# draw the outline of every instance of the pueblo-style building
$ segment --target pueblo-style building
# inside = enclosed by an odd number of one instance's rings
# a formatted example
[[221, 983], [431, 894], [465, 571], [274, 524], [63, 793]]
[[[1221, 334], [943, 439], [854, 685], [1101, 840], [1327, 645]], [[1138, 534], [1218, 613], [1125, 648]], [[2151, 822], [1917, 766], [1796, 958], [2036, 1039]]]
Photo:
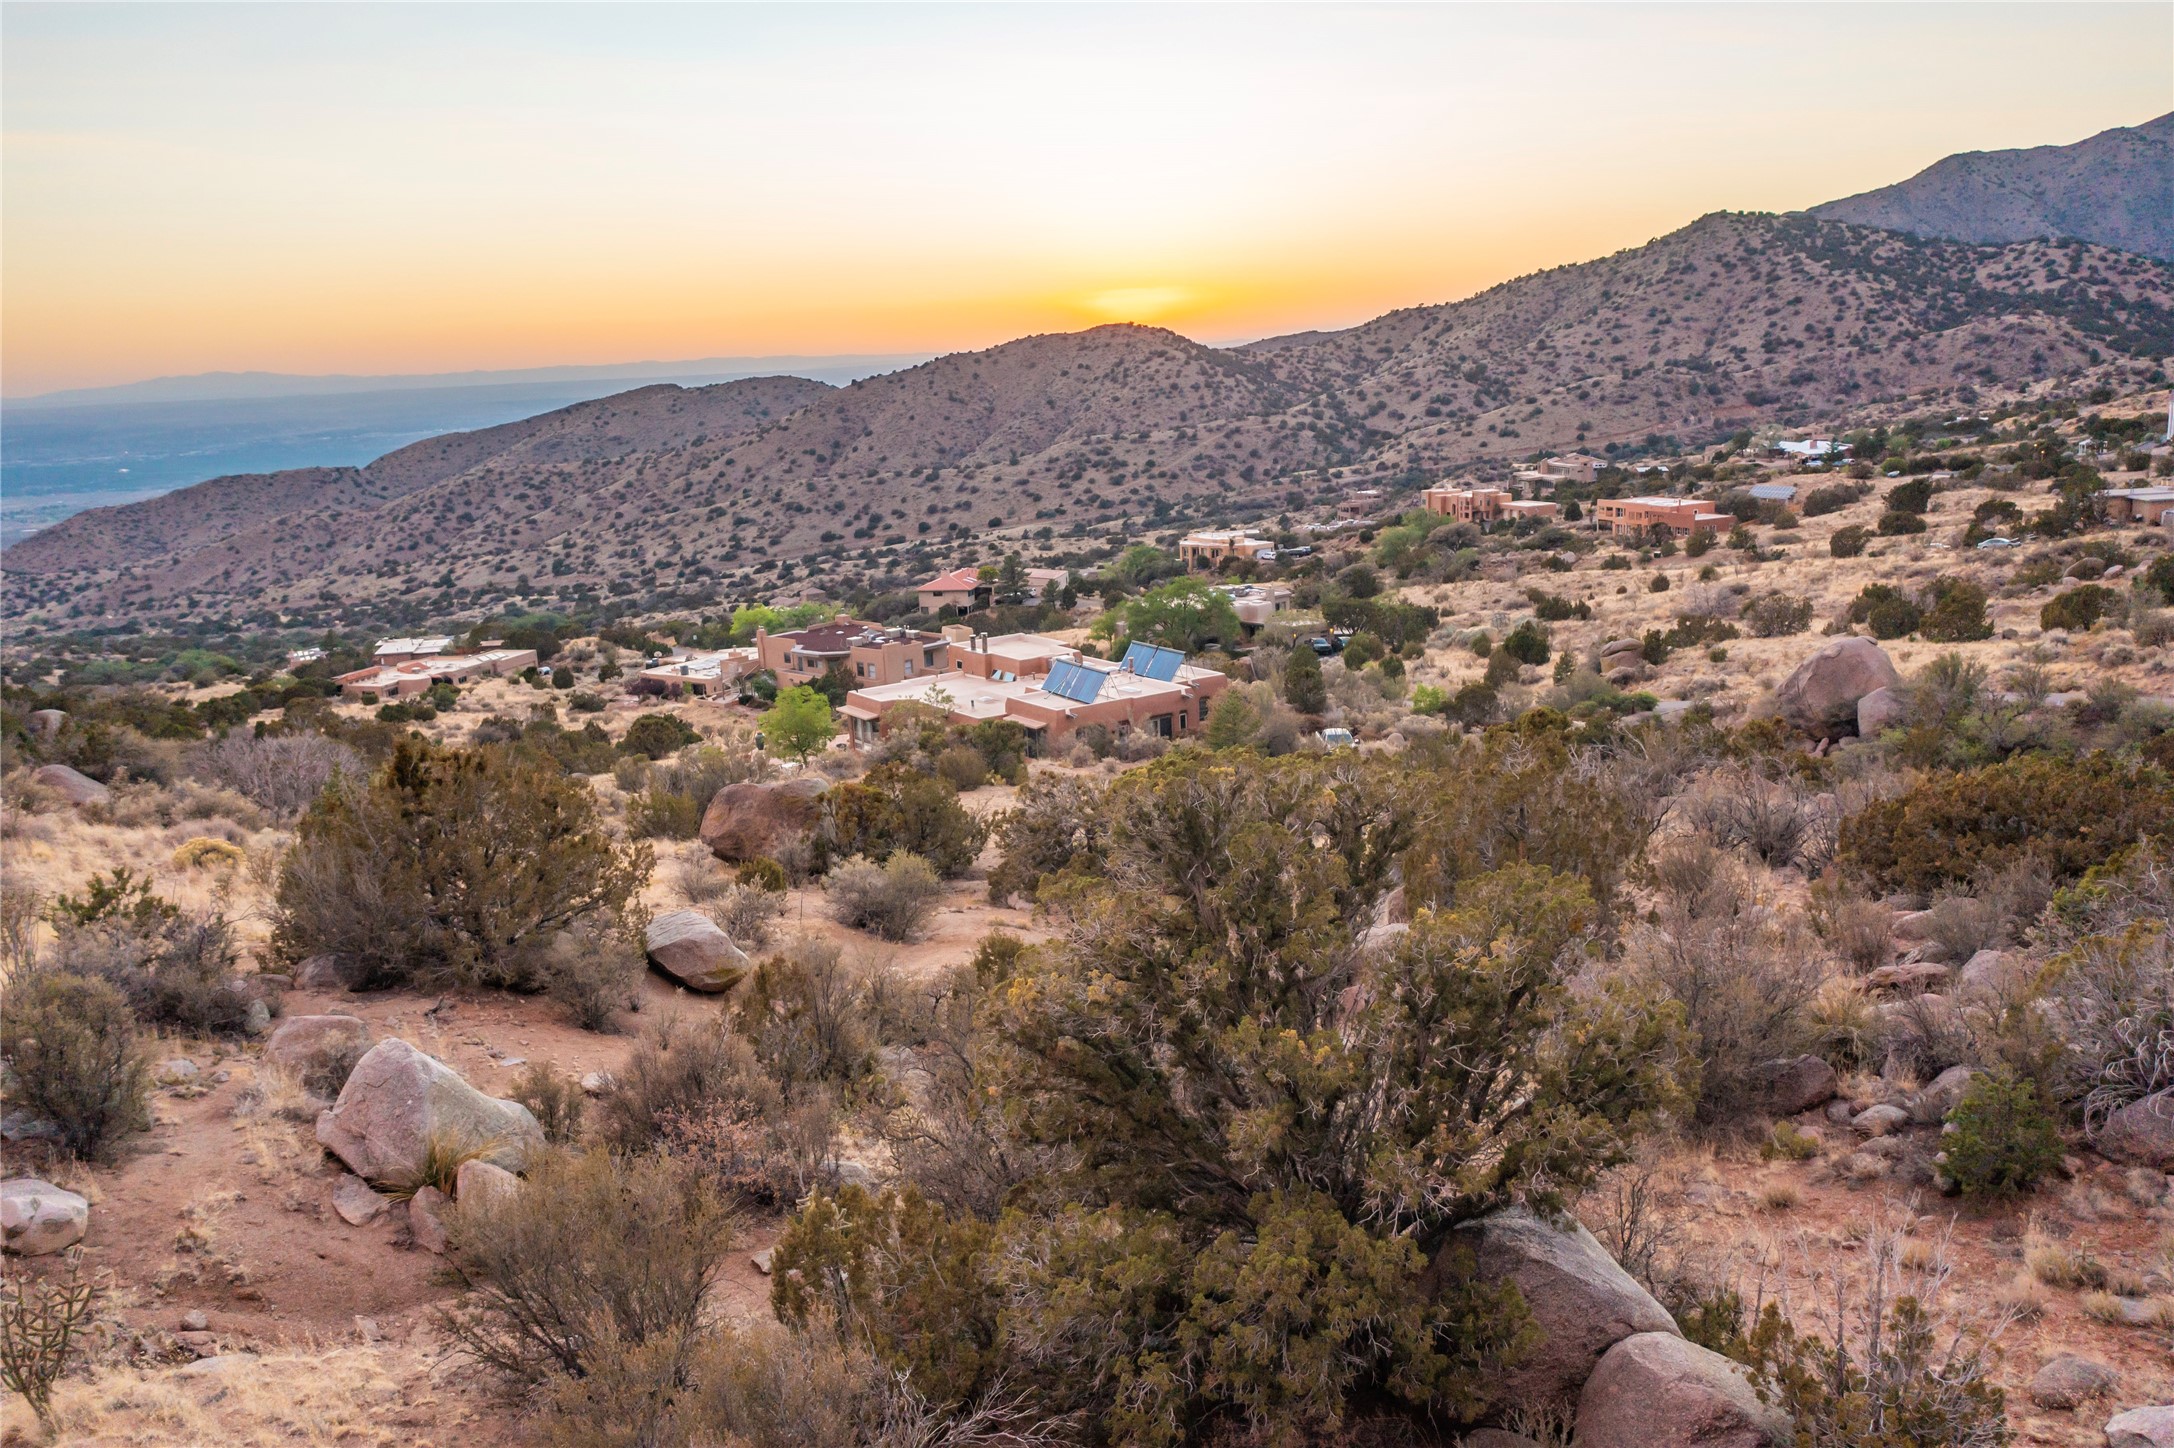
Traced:
[[1428, 512], [1483, 526], [1507, 519], [1553, 520], [1560, 515], [1559, 506], [1552, 502], [1518, 500], [1510, 491], [1495, 488], [1438, 486], [1424, 490], [1420, 498]]
[[1594, 502], [1596, 525], [1618, 536], [1642, 534], [1655, 527], [1665, 527], [1677, 536], [1687, 537], [1696, 532], [1715, 532], [1735, 525], [1737, 520], [1730, 514], [1711, 511], [1700, 501], [1660, 496], [1643, 496], [1623, 499], [1601, 499]]

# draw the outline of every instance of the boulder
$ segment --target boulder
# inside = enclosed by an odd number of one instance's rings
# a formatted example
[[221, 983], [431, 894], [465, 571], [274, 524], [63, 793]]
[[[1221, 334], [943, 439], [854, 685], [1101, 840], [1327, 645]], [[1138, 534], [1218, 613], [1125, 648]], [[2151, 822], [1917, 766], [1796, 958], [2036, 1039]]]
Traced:
[[2174, 1448], [2174, 1406], [2159, 1405], [2135, 1408], [2118, 1414], [2106, 1423], [2104, 1430], [2107, 1448]]
[[1756, 1067], [1753, 1073], [1759, 1107], [1773, 1116], [1791, 1116], [1817, 1107], [1833, 1098], [1838, 1088], [1838, 1075], [1828, 1062], [1818, 1056], [1805, 1055], [1766, 1061]]
[[2154, 1094], [2113, 1111], [2099, 1132], [2096, 1144], [2101, 1153], [2112, 1159], [2165, 1171], [2174, 1171], [2174, 1089]]
[[1794, 1440], [1789, 1415], [1760, 1401], [1740, 1366], [1719, 1354], [1669, 1333], [1649, 1332], [1630, 1336], [1613, 1345], [1601, 1359], [1579, 1397], [1573, 1448], [1783, 1448]]
[[1909, 1122], [1909, 1114], [1904, 1108], [1890, 1104], [1879, 1104], [1871, 1107], [1854, 1117], [1851, 1124], [1855, 1130], [1868, 1137], [1882, 1137], [1900, 1129]]
[[1941, 1121], [1959, 1104], [1977, 1072], [1967, 1065], [1958, 1065], [1943, 1071], [1930, 1083], [1913, 1094], [1906, 1105], [1913, 1120], [1925, 1124]]
[[1865, 638], [1843, 637], [1830, 640], [1801, 664], [1781, 683], [1774, 701], [1783, 719], [1807, 734], [1830, 740], [1857, 733], [1859, 701], [1878, 689], [1899, 687], [1902, 681], [1894, 665], [1879, 645]]
[[1402, 922], [1374, 924], [1361, 933], [1355, 943], [1361, 954], [1370, 955], [1386, 952], [1395, 949], [1410, 932], [1410, 925]]
[[646, 941], [649, 958], [659, 968], [690, 989], [706, 993], [726, 992], [749, 972], [752, 963], [715, 922], [697, 910], [685, 909], [658, 915], [648, 925]]
[[774, 784], [738, 783], [725, 786], [709, 802], [699, 827], [699, 838], [719, 859], [735, 863], [759, 857], [776, 857], [791, 844], [811, 839], [820, 818], [819, 800], [827, 785], [821, 779], [802, 777]]
[[1667, 1310], [1631, 1278], [1581, 1224], [1558, 1227], [1519, 1207], [1459, 1226], [1428, 1269], [1437, 1286], [1466, 1272], [1491, 1285], [1507, 1281], [1515, 1283], [1543, 1339], [1500, 1377], [1496, 1405], [1538, 1411], [1570, 1406], [1604, 1352], [1623, 1339], [1641, 1333], [1674, 1334], [1679, 1330]]
[[528, 1108], [517, 1102], [489, 1097], [466, 1082], [458, 1073], [399, 1038], [389, 1038], [372, 1047], [356, 1065], [333, 1106], [318, 1116], [316, 1138], [366, 1181], [402, 1184], [419, 1180], [431, 1149], [459, 1157], [475, 1156], [516, 1172], [545, 1147], [544, 1134]]
[[67, 716], [65, 712], [57, 709], [41, 709], [30, 712], [26, 717], [26, 730], [34, 738], [47, 738], [58, 734], [64, 726]]
[[25, 1177], [0, 1182], [0, 1244], [6, 1251], [25, 1256], [43, 1255], [64, 1250], [82, 1239], [87, 1229], [89, 1210], [88, 1199], [39, 1179]]
[[1894, 963], [1876, 968], [1865, 977], [1866, 987], [1876, 990], [1902, 990], [1912, 994], [1922, 994], [1932, 987], [1944, 984], [1952, 972], [1947, 966], [1923, 959]]
[[296, 969], [294, 979], [298, 986], [306, 990], [329, 992], [347, 991], [351, 988], [354, 977], [353, 973], [333, 956], [320, 954], [306, 958]]
[[1989, 948], [1976, 951], [1958, 972], [1957, 982], [1959, 989], [1968, 994], [1981, 995], [1994, 995], [2003, 991], [2009, 983], [2014, 971], [2006, 952]]
[[261, 1036], [269, 1032], [272, 1018], [269, 1004], [262, 998], [248, 1000], [243, 1022], [244, 1033], [252, 1037]]
[[278, 1067], [301, 1081], [319, 1083], [328, 1094], [337, 1093], [354, 1061], [369, 1049], [372, 1035], [365, 1021], [345, 1014], [319, 1014], [285, 1017], [267, 1041], [262, 1058], [265, 1065]]
[[110, 790], [104, 785], [84, 775], [71, 767], [60, 764], [49, 764], [37, 768], [32, 777], [35, 782], [60, 794], [72, 805], [80, 806], [108, 801], [111, 797]]
[[1898, 915], [1892, 926], [1892, 933], [1897, 939], [1907, 941], [1919, 941], [1928, 939], [1937, 919], [1935, 912], [1929, 909], [1905, 911]]
[[775, 1248], [767, 1247], [750, 1255], [749, 1260], [751, 1266], [762, 1275], [766, 1277], [772, 1275]]
[[1908, 711], [1907, 700], [1903, 692], [1895, 687], [1882, 686], [1859, 698], [1856, 708], [1857, 732], [1861, 738], [1872, 739], [1889, 729], [1900, 727], [1904, 722]]
[[2112, 1390], [2117, 1381], [2117, 1374], [2109, 1366], [2072, 1354], [2064, 1353], [2049, 1360], [2030, 1381], [2029, 1392], [2032, 1402], [2041, 1407], [2052, 1409], [2072, 1409], [2095, 1397]]
[[454, 1198], [465, 1205], [491, 1208], [517, 1195], [520, 1189], [520, 1179], [504, 1169], [483, 1160], [469, 1160], [461, 1164], [456, 1175]]
[[154, 1082], [162, 1086], [182, 1085], [197, 1079], [201, 1073], [195, 1062], [187, 1057], [176, 1057], [160, 1061], [154, 1069]]
[[417, 1190], [409, 1202], [409, 1222], [411, 1234], [417, 1246], [436, 1255], [444, 1255], [450, 1242], [444, 1218], [452, 1200], [436, 1187], [426, 1185]]
[[393, 1204], [391, 1198], [374, 1190], [359, 1177], [343, 1173], [333, 1187], [331, 1201], [334, 1211], [351, 1226], [364, 1226], [377, 1219]]

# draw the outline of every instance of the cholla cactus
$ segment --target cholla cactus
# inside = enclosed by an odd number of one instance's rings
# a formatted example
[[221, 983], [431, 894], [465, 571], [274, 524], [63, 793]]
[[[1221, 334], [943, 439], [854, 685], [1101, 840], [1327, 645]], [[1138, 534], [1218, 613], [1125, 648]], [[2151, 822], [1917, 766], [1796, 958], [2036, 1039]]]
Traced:
[[53, 1429], [50, 1396], [75, 1346], [90, 1321], [102, 1290], [80, 1276], [80, 1247], [68, 1251], [66, 1274], [36, 1278], [18, 1270], [0, 1285], [0, 1383], [23, 1397], [49, 1432]]

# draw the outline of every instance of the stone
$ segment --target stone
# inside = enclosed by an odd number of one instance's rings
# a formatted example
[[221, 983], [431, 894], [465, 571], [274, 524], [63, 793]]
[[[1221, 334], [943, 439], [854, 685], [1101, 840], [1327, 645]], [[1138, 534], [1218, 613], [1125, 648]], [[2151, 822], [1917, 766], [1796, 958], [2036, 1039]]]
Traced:
[[1912, 1119], [1923, 1124], [1941, 1121], [1959, 1104], [1977, 1072], [1967, 1065], [1958, 1065], [1943, 1071], [1930, 1083], [1913, 1094], [1908, 1100], [1907, 1109]]
[[1831, 1064], [1818, 1056], [1805, 1055], [1762, 1062], [1754, 1069], [1753, 1077], [1760, 1109], [1777, 1116], [1792, 1116], [1819, 1106], [1833, 1098], [1838, 1088], [1838, 1076]]
[[360, 1340], [366, 1344], [376, 1344], [384, 1341], [384, 1333], [376, 1318], [368, 1316], [358, 1315], [353, 1318], [353, 1326]]
[[329, 1094], [337, 1094], [353, 1064], [369, 1049], [373, 1038], [367, 1024], [356, 1016], [341, 1014], [312, 1014], [284, 1018], [263, 1047], [263, 1062], [289, 1073], [299, 1081], [315, 1083]]
[[59, 1139], [60, 1129], [56, 1123], [23, 1109], [13, 1109], [0, 1113], [0, 1141], [15, 1142]]
[[1856, 733], [1859, 701], [1880, 688], [1898, 688], [1903, 681], [1886, 653], [1872, 640], [1846, 636], [1831, 640], [1810, 656], [1787, 677], [1776, 692], [1775, 705], [1783, 719], [1806, 734], [1829, 740]]
[[1908, 700], [1901, 690], [1891, 686], [1881, 686], [1862, 696], [1856, 704], [1857, 733], [1861, 738], [1874, 739], [1887, 730], [1899, 727], [1904, 723], [1908, 710]]
[[749, 1262], [760, 1274], [766, 1277], [772, 1275], [774, 1248], [765, 1248], [750, 1255]]
[[2174, 1171], [2174, 1089], [2142, 1098], [2112, 1112], [2100, 1130], [2095, 1143], [2101, 1153], [2114, 1160], [2164, 1171]]
[[1848, 1125], [1863, 1107], [1845, 1098], [1838, 1098], [1827, 1103], [1824, 1110], [1824, 1115], [1827, 1120], [1838, 1125]]
[[175, 1369], [175, 1375], [185, 1377], [209, 1377], [225, 1375], [252, 1367], [260, 1360], [257, 1354], [248, 1352], [232, 1352], [203, 1357]]
[[197, 1079], [201, 1070], [192, 1059], [184, 1057], [165, 1059], [158, 1063], [154, 1072], [154, 1079], [157, 1084], [164, 1086], [180, 1085]]
[[30, 712], [26, 717], [26, 730], [34, 738], [47, 738], [58, 734], [64, 726], [67, 718], [65, 711], [55, 709], [41, 709]]
[[253, 1037], [267, 1034], [271, 1025], [271, 1013], [267, 1002], [260, 998], [251, 1000], [248, 1004], [243, 1023], [245, 1033]]
[[1897, 939], [1907, 941], [1918, 941], [1930, 938], [1930, 932], [1937, 923], [1935, 913], [1927, 908], [1902, 912], [1892, 924], [1892, 933]]
[[1648, 1332], [1624, 1338], [1606, 1351], [1579, 1396], [1572, 1448], [1780, 1448], [1793, 1442], [1793, 1428], [1787, 1413], [1760, 1401], [1741, 1367], [1722, 1356], [1672, 1333]]
[[411, 1234], [417, 1246], [435, 1255], [443, 1255], [449, 1245], [449, 1235], [443, 1218], [453, 1200], [435, 1187], [426, 1185], [417, 1190], [409, 1202], [409, 1222]]
[[1496, 1405], [1539, 1411], [1570, 1406], [1604, 1352], [1623, 1339], [1639, 1333], [1675, 1334], [1678, 1330], [1668, 1311], [1625, 1272], [1580, 1223], [1556, 1227], [1523, 1208], [1512, 1208], [1458, 1227], [1427, 1271], [1438, 1287], [1469, 1271], [1486, 1284], [1515, 1283], [1543, 1339], [1500, 1376]]
[[1872, 989], [1899, 989], [1915, 994], [1923, 993], [1930, 987], [1946, 983], [1951, 973], [1947, 966], [1926, 960], [1892, 963], [1876, 968], [1865, 977], [1865, 984]]
[[2116, 1415], [2105, 1424], [2104, 1431], [2107, 1448], [2174, 1448], [2174, 1406], [2157, 1405], [2132, 1409]]
[[0, 1246], [20, 1256], [44, 1255], [64, 1250], [82, 1239], [87, 1229], [90, 1203], [82, 1196], [36, 1178], [23, 1177], [0, 1182]]
[[47, 764], [35, 770], [32, 777], [35, 783], [58, 793], [71, 804], [79, 807], [90, 804], [108, 802], [112, 796], [110, 790], [104, 785], [63, 764]]
[[1981, 949], [1973, 954], [1958, 972], [1957, 981], [1959, 989], [1968, 994], [1989, 995], [2003, 991], [2010, 981], [2011, 967], [2006, 953], [1995, 949]]
[[1401, 922], [1389, 922], [1371, 926], [1360, 934], [1355, 944], [1361, 954], [1370, 955], [1392, 950], [1410, 933], [1411, 925]]
[[736, 863], [760, 857], [776, 858], [790, 847], [811, 839], [820, 819], [820, 798], [827, 786], [821, 779], [802, 777], [774, 784], [738, 783], [725, 786], [710, 800], [698, 829], [699, 839], [721, 860]]
[[490, 1209], [517, 1196], [520, 1190], [520, 1178], [502, 1168], [481, 1159], [462, 1162], [456, 1174], [454, 1198], [464, 1204]]
[[580, 1087], [585, 1094], [591, 1096], [600, 1096], [612, 1088], [614, 1078], [609, 1072], [593, 1071], [584, 1074], [579, 1081]]
[[658, 915], [648, 926], [646, 940], [649, 958], [657, 967], [690, 989], [705, 993], [720, 993], [728, 990], [745, 976], [753, 964], [710, 917], [690, 908]]
[[185, 1312], [180, 1320], [180, 1329], [184, 1331], [197, 1332], [207, 1331], [209, 1327], [208, 1315], [200, 1309]]
[[1901, 1107], [1889, 1104], [1879, 1104], [1865, 1110], [1852, 1119], [1851, 1126], [1861, 1134], [1870, 1137], [1886, 1136], [1902, 1128], [1909, 1120], [1909, 1113]]
[[2030, 1399], [2038, 1406], [2051, 1409], [2072, 1409], [2095, 1397], [2112, 1390], [2119, 1377], [2109, 1366], [2072, 1354], [2061, 1354], [2048, 1361], [2032, 1379], [2029, 1388]]
[[489, 1097], [466, 1082], [456, 1071], [395, 1036], [373, 1046], [356, 1065], [333, 1106], [318, 1116], [316, 1138], [366, 1181], [401, 1184], [420, 1180], [431, 1146], [455, 1157], [477, 1156], [516, 1173], [546, 1147], [543, 1132], [528, 1108], [515, 1101]]
[[305, 959], [295, 970], [294, 981], [304, 990], [328, 992], [342, 992], [351, 989], [354, 975], [333, 956], [320, 954]]
[[392, 1204], [392, 1199], [376, 1191], [359, 1177], [343, 1173], [333, 1186], [331, 1200], [335, 1212], [351, 1226], [364, 1226], [380, 1217]]

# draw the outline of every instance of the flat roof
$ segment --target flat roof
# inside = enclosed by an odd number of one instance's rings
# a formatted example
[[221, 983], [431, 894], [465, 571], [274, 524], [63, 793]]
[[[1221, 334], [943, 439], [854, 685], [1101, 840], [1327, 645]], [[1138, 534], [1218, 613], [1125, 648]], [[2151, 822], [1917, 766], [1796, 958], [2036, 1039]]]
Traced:
[[375, 653], [435, 654], [443, 652], [454, 644], [451, 636], [407, 637], [382, 639], [375, 646]]

